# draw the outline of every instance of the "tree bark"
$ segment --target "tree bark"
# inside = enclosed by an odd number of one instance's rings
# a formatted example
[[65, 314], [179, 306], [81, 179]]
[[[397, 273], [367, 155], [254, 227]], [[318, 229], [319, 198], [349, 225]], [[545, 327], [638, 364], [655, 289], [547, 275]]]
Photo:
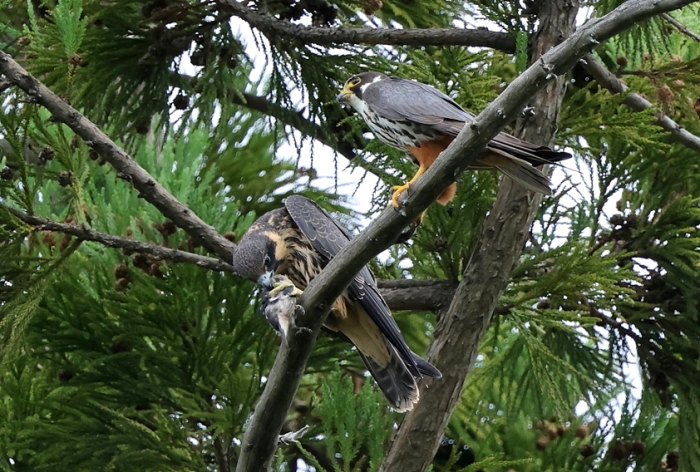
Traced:
[[508, 52], [515, 52], [515, 38], [508, 33], [487, 30], [479, 28], [473, 29], [449, 28], [402, 29], [382, 28], [325, 27], [305, 26], [278, 19], [249, 8], [235, 0], [222, 0], [222, 4], [235, 16], [240, 18], [272, 39], [277, 40], [282, 39], [329, 46], [338, 44], [393, 45], [404, 45], [422, 47], [432, 45], [443, 45], [447, 43], [462, 46], [485, 47]]
[[[429, 349], [428, 360], [444, 373], [442, 379], [427, 379], [421, 387], [421, 400], [415, 409], [404, 418], [380, 471], [422, 472], [430, 465], [452, 413], [461, 398], [464, 382], [475, 361], [480, 343], [490, 323], [502, 293], [509, 281], [512, 270], [516, 265], [541, 198], [508, 179], [503, 179], [493, 206], [486, 220], [474, 252], [445, 316], [440, 317], [434, 340]], [[555, 132], [562, 101], [566, 87], [566, 77], [560, 76], [535, 96], [531, 104], [537, 112], [534, 118], [519, 123], [515, 134], [535, 144], [550, 145]], [[552, 0], [543, 3], [538, 13], [539, 28], [534, 40], [534, 60], [538, 59], [547, 51], [561, 42], [573, 32], [579, 0]]]

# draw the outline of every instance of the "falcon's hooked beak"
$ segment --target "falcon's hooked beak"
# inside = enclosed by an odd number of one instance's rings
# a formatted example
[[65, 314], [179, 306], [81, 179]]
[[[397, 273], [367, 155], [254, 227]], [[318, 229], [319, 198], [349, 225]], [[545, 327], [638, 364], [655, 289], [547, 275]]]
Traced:
[[272, 277], [276, 274], [272, 271], [267, 271], [269, 272], [266, 272], [257, 279], [257, 283], [261, 286], [269, 290], [273, 288], [272, 281]]
[[344, 103], [348, 102], [353, 92], [349, 89], [348, 85], [346, 84], [336, 98], [341, 104]]

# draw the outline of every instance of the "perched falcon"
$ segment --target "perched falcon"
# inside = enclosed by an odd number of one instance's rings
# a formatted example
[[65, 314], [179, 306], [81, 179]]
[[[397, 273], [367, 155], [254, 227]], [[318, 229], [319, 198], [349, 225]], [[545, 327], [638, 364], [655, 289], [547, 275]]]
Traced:
[[[301, 196], [291, 196], [286, 199], [284, 207], [266, 213], [256, 220], [238, 244], [234, 257], [234, 270], [237, 274], [255, 281], [271, 290], [274, 274], [284, 274], [302, 291], [350, 239], [349, 233], [314, 202]], [[377, 288], [375, 278], [365, 266], [355, 277], [344, 294], [338, 298], [324, 323], [324, 330], [354, 344], [365, 364], [392, 407], [401, 412], [410, 410], [420, 397], [416, 380], [424, 375], [436, 378], [442, 376], [438, 370], [409, 349]]]
[[302, 295], [303, 292], [294, 285], [289, 278], [283, 275], [274, 275], [270, 280], [270, 289], [263, 292], [263, 303], [261, 309], [263, 314], [272, 327], [281, 334], [284, 341], [286, 342], [290, 325], [294, 324], [294, 317], [298, 314], [303, 314], [303, 308], [296, 303], [297, 297]]
[[[472, 121], [475, 116], [465, 110], [452, 99], [432, 86], [415, 81], [392, 77], [376, 72], [364, 72], [348, 79], [338, 97], [338, 101], [350, 104], [363, 118], [374, 135], [385, 143], [410, 155], [419, 168], [413, 178], [404, 185], [394, 187], [392, 206], [399, 207], [398, 196], [403, 192], [432, 165], [438, 156], [454, 139], [467, 122]], [[551, 194], [549, 179], [533, 166], [548, 163], [552, 163], [571, 157], [569, 153], [553, 151], [547, 147], [535, 145], [501, 132], [489, 144], [477, 163], [469, 168], [478, 169], [499, 170], [533, 191], [545, 194]], [[456, 190], [456, 184], [452, 182], [436, 200], [444, 205], [453, 200]]]

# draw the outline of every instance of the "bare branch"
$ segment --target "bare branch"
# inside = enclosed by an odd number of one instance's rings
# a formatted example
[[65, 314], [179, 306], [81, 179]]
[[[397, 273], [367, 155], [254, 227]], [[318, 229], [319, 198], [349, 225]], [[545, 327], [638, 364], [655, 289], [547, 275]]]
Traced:
[[241, 2], [234, 0], [221, 0], [231, 12], [268, 36], [275, 39], [292, 39], [307, 43], [323, 45], [350, 44], [422, 46], [437, 45], [455, 45], [491, 48], [510, 53], [515, 52], [515, 38], [508, 33], [492, 31], [485, 29], [432, 28], [422, 29], [356, 28], [340, 27], [334, 28], [303, 26], [262, 14], [247, 7]]
[[[438, 447], [441, 435], [460, 399], [464, 383], [476, 359], [481, 342], [497, 309], [500, 298], [511, 277], [512, 270], [517, 263], [542, 196], [531, 194], [507, 178], [500, 186], [493, 206], [486, 217], [476, 246], [447, 312], [439, 320], [434, 340], [429, 349], [428, 360], [443, 372], [443, 379], [437, 382], [427, 378], [422, 390], [430, 392], [404, 420], [380, 469], [386, 472], [396, 470], [411, 472], [423, 471], [430, 463]], [[565, 77], [561, 76], [554, 83], [535, 95], [531, 104], [538, 112], [535, 118], [519, 123], [517, 136], [535, 144], [550, 145], [553, 139], [566, 87]], [[534, 57], [535, 64], [542, 62], [539, 57], [573, 32], [579, 1], [552, 0], [543, 5], [538, 12], [539, 28], [536, 35]], [[455, 344], [463, 348], [454, 349]]]
[[123, 249], [129, 252], [137, 252], [152, 255], [159, 259], [177, 263], [189, 263], [208, 270], [233, 272], [233, 266], [215, 258], [203, 256], [186, 251], [168, 248], [127, 238], [92, 230], [82, 226], [55, 221], [27, 214], [4, 204], [0, 203], [0, 207], [18, 219], [40, 231], [53, 231], [65, 233], [86, 241], [94, 241], [111, 248]]
[[227, 261], [231, 261], [235, 246], [197, 216], [190, 209], [180, 202], [141, 167], [123, 150], [114, 143], [103, 131], [60, 98], [25, 70], [6, 53], [0, 50], [0, 73], [4, 74], [10, 82], [17, 86], [52, 113], [54, 117], [68, 126], [102, 157], [114, 167], [120, 177], [129, 181], [140, 192], [140, 196], [152, 204], [209, 251]]
[[[620, 80], [592, 55], [589, 54], [584, 57], [582, 63], [585, 69], [600, 85], [614, 93], [626, 93], [629, 89]], [[668, 117], [659, 112], [657, 116], [656, 124], [670, 133], [673, 139], [677, 142], [697, 152], [700, 152], [700, 138], [683, 128], [677, 123]], [[625, 104], [635, 111], [643, 111], [655, 106], [640, 95], [632, 92], [627, 94], [623, 100]]]
[[[189, 252], [143, 242], [90, 229], [83, 226], [60, 222], [28, 214], [1, 203], [0, 208], [8, 212], [21, 221], [33, 227], [37, 231], [53, 231], [68, 234], [83, 240], [96, 242], [111, 248], [123, 249], [128, 252], [149, 254], [161, 260], [176, 263], [184, 263], [193, 264], [201, 268], [214, 271], [233, 272], [233, 266], [218, 259]], [[380, 292], [388, 304], [391, 310], [430, 311], [435, 312], [449, 303], [456, 287], [456, 282], [435, 279], [431, 280], [401, 279], [403, 280], [378, 280]]]
[[[347, 142], [337, 140], [333, 130], [322, 126], [302, 116], [296, 111], [287, 109], [263, 97], [244, 92], [236, 91], [232, 96], [232, 103], [239, 105], [271, 117], [283, 124], [291, 127], [334, 150], [349, 160], [353, 159], [356, 155], [354, 146]], [[180, 74], [173, 74], [175, 79], [180, 83], [184, 81], [193, 90], [197, 90], [198, 84], [198, 78]]]
[[696, 41], [700, 41], [700, 35], [697, 34], [689, 30], [686, 26], [679, 22], [668, 13], [661, 14], [661, 16], [665, 21], [672, 25], [682, 33]]
[[[587, 23], [560, 45], [551, 49], [535, 64], [513, 81], [469, 126], [465, 126], [456, 139], [419, 180], [413, 185], [400, 213], [391, 208], [386, 210], [361, 233], [340, 251], [319, 276], [313, 280], [300, 300], [307, 314], [296, 322], [303, 328], [311, 328], [311, 335], [304, 331], [290, 337], [289, 342], [279, 351], [264, 391], [258, 402], [242, 441], [240, 457], [236, 468], [238, 472], [257, 472], [269, 469], [276, 446], [278, 436], [321, 325], [334, 301], [345, 289], [354, 275], [377, 254], [396, 241], [403, 228], [440, 195], [446, 182], [451, 182], [480, 155], [486, 145], [509, 120], [515, 118], [524, 105], [559, 74], [563, 74], [595, 46], [636, 23], [652, 16], [690, 4], [693, 0], [629, 0], [608, 14]], [[478, 274], [485, 280], [494, 275], [491, 256], [496, 251], [485, 251], [480, 256], [483, 260], [481, 267], [490, 267], [490, 271]], [[500, 193], [516, 198], [515, 205], [523, 205], [523, 199], [529, 198], [521, 189], [509, 194], [512, 185], [508, 183]], [[490, 311], [479, 314], [479, 321], [489, 321], [498, 299], [489, 301]], [[430, 395], [435, 395], [438, 388], [448, 384], [446, 377], [431, 383]], [[446, 404], [440, 419], [443, 429], [452, 409]], [[492, 217], [505, 218], [512, 213], [510, 209], [504, 212], [494, 213]], [[461, 390], [462, 384], [451, 379], [449, 386], [457, 385], [457, 393]], [[511, 267], [497, 267], [494, 271], [506, 270], [510, 273]], [[503, 219], [493, 223], [505, 228]], [[463, 300], [466, 288], [461, 285], [462, 295]], [[523, 230], [523, 239], [527, 232], [526, 226]], [[422, 408], [420, 402], [414, 412]], [[461, 362], [471, 364], [468, 359]]]
[[11, 87], [12, 85], [8, 80], [1, 78], [0, 79], [0, 93], [4, 92], [5, 91]]
[[429, 311], [437, 313], [443, 307], [449, 306], [457, 286], [457, 281], [441, 280], [428, 280], [400, 279], [398, 280], [379, 280], [378, 285], [382, 296], [386, 301], [392, 311], [399, 310], [422, 311]]
[[253, 95], [243, 92], [242, 97], [234, 96], [233, 102], [237, 104], [270, 116], [274, 118], [283, 124], [286, 124], [296, 129], [300, 132], [333, 149], [351, 161], [356, 155], [353, 146], [346, 142], [340, 141], [336, 141], [332, 135], [335, 130], [326, 128], [303, 117], [298, 113], [286, 109], [269, 101], [263, 97]]

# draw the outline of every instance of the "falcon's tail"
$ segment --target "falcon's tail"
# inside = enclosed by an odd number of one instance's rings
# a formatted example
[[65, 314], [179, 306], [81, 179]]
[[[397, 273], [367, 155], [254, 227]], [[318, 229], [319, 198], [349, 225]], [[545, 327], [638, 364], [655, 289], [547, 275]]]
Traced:
[[416, 379], [425, 375], [437, 378], [441, 375], [437, 369], [405, 348], [406, 353], [404, 358], [375, 322], [359, 304], [348, 304], [345, 317], [329, 317], [326, 322], [326, 326], [354, 344], [368, 369], [382, 392], [392, 407], [399, 412], [410, 411], [419, 399], [419, 391]]
[[396, 352], [393, 347], [390, 347], [392, 354], [388, 364], [382, 367], [370, 357], [366, 356], [360, 352], [362, 358], [377, 384], [387, 400], [394, 409], [399, 412], [403, 412], [410, 411], [418, 401], [420, 397], [418, 387], [414, 378], [402, 360]]
[[547, 195], [553, 194], [550, 188], [551, 184], [551, 180], [536, 168], [526, 161], [508, 154], [496, 151], [492, 151], [484, 154], [479, 163], [499, 170], [503, 173], [520, 183], [528, 189], [535, 192]]
[[488, 145], [488, 149], [494, 152], [504, 155], [509, 155], [527, 162], [534, 166], [555, 163], [572, 157], [570, 153], [565, 152], [555, 151], [545, 146], [536, 145], [510, 135], [505, 133], [499, 133]]
[[413, 359], [417, 366], [419, 372], [423, 375], [434, 378], [441, 378], [442, 376], [441, 372], [436, 368], [428, 362], [413, 352], [412, 354]]

